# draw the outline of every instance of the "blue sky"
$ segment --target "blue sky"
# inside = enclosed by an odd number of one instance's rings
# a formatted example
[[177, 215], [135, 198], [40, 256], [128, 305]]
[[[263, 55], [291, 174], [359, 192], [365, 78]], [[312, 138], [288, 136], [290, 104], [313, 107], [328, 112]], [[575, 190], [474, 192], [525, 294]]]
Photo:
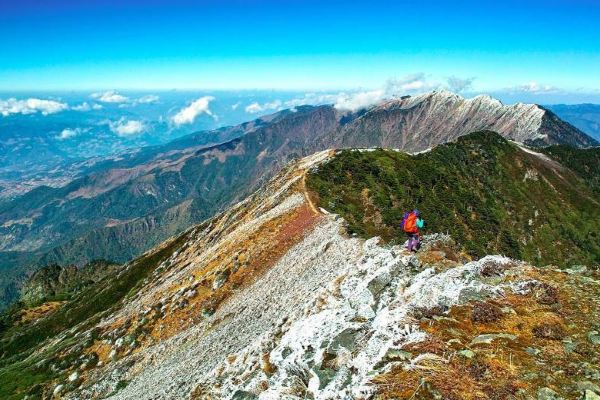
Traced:
[[398, 1], [187, 1], [125, 0], [116, 5], [104, 0], [76, 1], [30, 0], [12, 1], [0, 0], [0, 90], [169, 89], [173, 88], [326, 90], [382, 87], [390, 78], [406, 81], [408, 77], [419, 77], [426, 88], [446, 83], [453, 76], [461, 89], [476, 92], [501, 92], [528, 95], [550, 93], [581, 100], [598, 95], [600, 88], [600, 1], [556, 1]]

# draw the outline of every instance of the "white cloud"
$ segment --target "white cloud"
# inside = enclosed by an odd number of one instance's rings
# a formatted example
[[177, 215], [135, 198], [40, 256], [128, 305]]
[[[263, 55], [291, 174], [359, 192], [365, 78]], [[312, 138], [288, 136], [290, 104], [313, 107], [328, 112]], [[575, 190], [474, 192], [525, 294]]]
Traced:
[[416, 81], [409, 82], [402, 85], [402, 89], [406, 91], [416, 91], [420, 90], [424, 88], [426, 84], [425, 82], [420, 80], [416, 80]]
[[72, 106], [72, 110], [77, 111], [81, 111], [83, 112], [92, 110], [91, 109], [90, 103], [84, 102], [80, 104], [75, 106]]
[[210, 102], [214, 100], [214, 96], [204, 96], [194, 101], [189, 105], [181, 110], [170, 119], [176, 126], [193, 123], [197, 116], [203, 113], [215, 118], [214, 114], [210, 111], [209, 106]]
[[84, 131], [80, 128], [76, 128], [72, 129], [70, 128], [66, 128], [61, 131], [61, 132], [56, 138], [59, 140], [65, 140], [77, 136], [83, 132]]
[[335, 108], [342, 111], [355, 111], [366, 108], [387, 99], [408, 94], [418, 93], [426, 90], [430, 85], [423, 80], [421, 74], [416, 74], [400, 79], [389, 79], [386, 83], [383, 88], [374, 90], [358, 91], [346, 93], [339, 93], [336, 97], [334, 104]]
[[253, 102], [255, 103], [252, 103], [246, 107], [245, 106], [245, 111], [252, 114], [261, 112], [263, 109], [259, 103], [257, 102]]
[[372, 91], [367, 91], [351, 93], [340, 93], [337, 98], [334, 104], [335, 108], [342, 111], [355, 111], [372, 105], [384, 99], [385, 95], [385, 90], [374, 90]]
[[159, 98], [159, 96], [155, 95], [146, 95], [137, 99], [137, 103], [147, 104], [151, 103], [155, 103], [158, 102]]
[[231, 107], [231, 109], [235, 111], [241, 104], [241, 102], [238, 102], [234, 104]]
[[252, 114], [259, 113], [276, 110], [280, 110], [283, 104], [281, 100], [276, 100], [264, 103], [262, 105], [257, 102], [252, 103], [246, 107], [245, 106], [245, 111]]
[[104, 107], [100, 104], [96, 104], [98, 103], [89, 104], [88, 102], [83, 102], [82, 104], [78, 105], [72, 107], [72, 110], [76, 111], [80, 111], [84, 112], [92, 110], [99, 110], [103, 108]]
[[333, 104], [337, 109], [345, 111], [355, 111], [359, 109], [367, 107], [380, 101], [386, 97], [386, 91], [383, 89], [375, 89], [377, 90], [358, 91], [334, 93], [307, 93], [302, 97], [297, 98], [286, 101], [284, 105], [289, 108], [294, 108], [303, 105], [309, 104], [313, 105], [326, 104]]
[[[344, 111], [356, 111], [371, 106], [384, 100], [405, 95], [417, 94], [437, 89], [443, 87], [442, 83], [430, 81], [424, 73], [416, 73], [400, 78], [392, 78], [387, 80], [381, 88], [366, 90], [360, 90], [336, 93], [307, 93], [303, 97], [290, 100], [285, 102], [285, 107], [295, 107], [306, 104], [333, 104], [336, 109]], [[257, 105], [252, 104], [253, 110], [257, 109]]]
[[6, 100], [0, 99], [0, 114], [6, 117], [12, 114], [33, 114], [39, 112], [45, 115], [51, 114], [66, 110], [68, 109], [68, 104], [53, 100], [47, 100], [35, 98], [31, 98], [23, 100], [18, 100], [14, 98], [10, 98]]
[[390, 78], [386, 83], [384, 88], [386, 96], [390, 97], [401, 96], [409, 94], [417, 94], [433, 90], [440, 87], [441, 83], [430, 81], [424, 73], [414, 73], [401, 78]]
[[472, 78], [460, 78], [455, 76], [451, 76], [447, 78], [447, 83], [448, 87], [451, 91], [458, 92], [456, 93], [471, 89], [475, 78], [471, 77]]
[[542, 85], [534, 81], [532, 81], [525, 84], [516, 86], [507, 90], [513, 92], [522, 92], [534, 94], [541, 94], [554, 93], [558, 91], [558, 88], [550, 85]]
[[303, 105], [309, 104], [313, 105], [322, 104], [330, 104], [335, 103], [337, 99], [342, 93], [335, 94], [327, 93], [306, 93], [303, 97], [299, 98], [292, 99], [285, 102], [285, 106], [291, 108]]
[[129, 101], [128, 97], [124, 96], [113, 90], [110, 91], [94, 93], [90, 96], [99, 101], [107, 103], [123, 103]]
[[130, 120], [128, 121], [122, 118], [118, 121], [114, 122], [109, 122], [109, 126], [112, 131], [119, 136], [123, 137], [136, 135], [142, 132], [146, 127], [143, 122], [135, 120]]

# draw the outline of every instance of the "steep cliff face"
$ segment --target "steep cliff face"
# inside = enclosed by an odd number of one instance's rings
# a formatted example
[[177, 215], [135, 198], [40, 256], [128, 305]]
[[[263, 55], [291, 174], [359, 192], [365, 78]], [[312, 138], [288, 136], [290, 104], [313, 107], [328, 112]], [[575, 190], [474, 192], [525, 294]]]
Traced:
[[[474, 261], [447, 235], [433, 234], [426, 237], [422, 251], [414, 256], [399, 245], [385, 244], [375, 237], [367, 240], [350, 234], [345, 219], [318, 206], [306, 186], [307, 172], [316, 173], [337, 159], [336, 151], [325, 151], [289, 164], [273, 179], [235, 206], [116, 270], [113, 279], [102, 280], [34, 322], [21, 321], [5, 329], [0, 340], [0, 397], [11, 399], [25, 395], [74, 399], [98, 398], [133, 399], [305, 399], [469, 398], [532, 397], [549, 392], [573, 399], [600, 384], [597, 353], [600, 282], [598, 271], [578, 265], [565, 271], [549, 267], [543, 269], [501, 256], [488, 256]], [[553, 373], [568, 368], [569, 374]]]
[[275, 174], [290, 160], [330, 148], [361, 147], [388, 147], [414, 151], [420, 151], [481, 129], [493, 130], [513, 140], [538, 146], [561, 143], [582, 147], [592, 145], [597, 142], [537, 105], [505, 105], [484, 95], [468, 100], [444, 91], [408, 98], [387, 101], [356, 113], [341, 112], [332, 106], [304, 106], [265, 117], [253, 122], [207, 134], [215, 139], [236, 136], [233, 140], [213, 146], [207, 146], [206, 138], [200, 140], [197, 135], [125, 159], [59, 188], [39, 188], [14, 201], [0, 204], [0, 265], [9, 263], [13, 251], [19, 251], [31, 255], [21, 258], [27, 262], [69, 264], [81, 264], [99, 258], [125, 262], [167, 238], [207, 218], [250, 193]]

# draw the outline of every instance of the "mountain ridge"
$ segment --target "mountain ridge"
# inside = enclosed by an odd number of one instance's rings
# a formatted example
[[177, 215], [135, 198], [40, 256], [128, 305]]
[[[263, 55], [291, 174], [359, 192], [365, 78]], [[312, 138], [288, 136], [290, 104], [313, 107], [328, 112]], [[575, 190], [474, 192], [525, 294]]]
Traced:
[[[0, 333], [0, 395], [10, 399], [27, 395], [79, 399], [106, 397], [118, 399], [304, 398], [363, 399], [409, 398], [416, 393], [422, 398], [477, 396], [536, 396], [539, 391], [551, 391], [571, 399], [583, 393], [578, 382], [596, 377], [598, 356], [594, 323], [600, 311], [598, 270], [577, 265], [562, 270], [551, 267], [540, 268], [496, 254], [474, 261], [447, 235], [433, 232], [425, 237], [422, 251], [414, 255], [404, 251], [401, 244], [386, 244], [379, 239], [355, 234], [354, 222], [317, 197], [309, 175], [327, 176], [328, 169], [340, 164], [350, 171], [365, 164], [346, 160], [345, 153], [382, 158], [381, 152], [404, 154], [393, 150], [360, 150], [326, 150], [292, 162], [251, 195], [221, 213], [153, 249], [33, 321], [16, 320]], [[539, 167], [537, 185], [548, 185], [543, 178], [566, 176], [567, 168], [547, 170], [539, 157], [494, 133], [478, 133], [441, 147], [437, 152], [454, 154], [456, 164], [492, 169], [496, 159], [513, 156], [520, 177]], [[402, 156], [401, 162], [410, 167], [416, 158], [430, 158], [432, 152]], [[569, 376], [553, 372], [570, 366]], [[557, 197], [563, 197], [564, 186], [556, 186]], [[372, 174], [383, 181], [385, 177], [372, 168]], [[543, 251], [550, 251], [555, 245], [550, 240]], [[478, 150], [480, 155], [462, 156]]]
[[[133, 161], [122, 161], [114, 167], [77, 180], [64, 187], [55, 189], [41, 188], [12, 202], [0, 204], [0, 246], [7, 255], [3, 263], [7, 263], [9, 251], [29, 251], [31, 262], [69, 264], [81, 264], [97, 258], [123, 262], [176, 233], [213, 215], [258, 187], [289, 161], [327, 148], [362, 147], [392, 147], [412, 151], [420, 151], [482, 128], [494, 129], [508, 137], [525, 140], [527, 131], [532, 144], [537, 145], [566, 142], [582, 146], [597, 143], [571, 126], [553, 117], [537, 106], [506, 106], [485, 96], [467, 100], [448, 92], [436, 92], [425, 95], [388, 101], [359, 112], [343, 112], [331, 106], [302, 106], [274, 114], [237, 127], [225, 128], [214, 135], [238, 136], [227, 142], [210, 146], [193, 147], [196, 136], [179, 139], [175, 144], [133, 157]], [[513, 115], [510, 110], [517, 110], [519, 115]]]
[[[474, 257], [481, 257], [486, 254], [498, 253], [540, 265], [553, 264], [559, 265], [600, 263], [597, 232], [600, 228], [594, 221], [600, 220], [600, 205], [593, 171], [583, 173], [572, 170], [546, 155], [508, 141], [493, 132], [479, 132], [461, 137], [455, 142], [438, 146], [427, 152], [422, 152], [412, 156], [402, 152], [380, 149], [368, 151], [352, 150], [340, 150], [335, 158], [308, 176], [308, 187], [315, 195], [320, 206], [340, 215], [349, 223], [349, 231], [365, 238], [378, 236], [387, 241], [403, 240], [403, 234], [398, 223], [406, 210], [418, 208], [428, 218], [428, 228], [436, 232], [448, 232]], [[584, 165], [587, 158], [586, 150], [580, 150], [570, 156], [579, 164]], [[591, 164], [600, 155], [599, 151], [588, 157]], [[554, 243], [553, 248], [546, 248], [545, 243]]]

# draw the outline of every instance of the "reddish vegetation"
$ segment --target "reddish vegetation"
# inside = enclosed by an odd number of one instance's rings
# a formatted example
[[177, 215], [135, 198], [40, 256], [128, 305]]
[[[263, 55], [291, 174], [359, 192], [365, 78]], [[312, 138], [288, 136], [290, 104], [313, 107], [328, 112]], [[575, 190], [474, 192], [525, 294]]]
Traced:
[[532, 331], [535, 337], [554, 340], [558, 340], [562, 339], [565, 335], [564, 331], [561, 325], [554, 323], [546, 323], [533, 327]]
[[248, 244], [243, 246], [251, 253], [247, 265], [232, 274], [225, 285], [206, 300], [206, 306], [215, 308], [230, 295], [232, 290], [251, 284], [279, 260], [289, 248], [300, 241], [305, 232], [316, 223], [317, 217], [306, 204], [290, 214], [269, 222], [250, 239]]
[[[278, 240], [284, 242], [281, 244], [290, 244], [286, 242], [291, 238], [297, 238], [303, 235], [307, 230], [313, 226], [317, 218], [317, 217], [308, 205], [304, 205], [298, 209], [294, 218], [285, 225], [284, 225], [279, 234]], [[293, 240], [294, 244], [297, 240]], [[284, 249], [287, 250], [288, 246]]]
[[487, 302], [476, 302], [473, 306], [471, 317], [471, 321], [475, 323], [491, 323], [496, 322], [502, 317], [502, 313], [501, 309], [497, 306], [491, 303]]
[[420, 307], [415, 309], [414, 312], [414, 316], [419, 319], [431, 319], [437, 316], [441, 316], [445, 313], [446, 309], [443, 307], [438, 305], [438, 306], [433, 307], [429, 308]]
[[540, 304], [544, 304], [549, 305], [557, 303], [559, 301], [558, 290], [554, 287], [544, 282], [539, 285], [536, 292], [536, 299]]

